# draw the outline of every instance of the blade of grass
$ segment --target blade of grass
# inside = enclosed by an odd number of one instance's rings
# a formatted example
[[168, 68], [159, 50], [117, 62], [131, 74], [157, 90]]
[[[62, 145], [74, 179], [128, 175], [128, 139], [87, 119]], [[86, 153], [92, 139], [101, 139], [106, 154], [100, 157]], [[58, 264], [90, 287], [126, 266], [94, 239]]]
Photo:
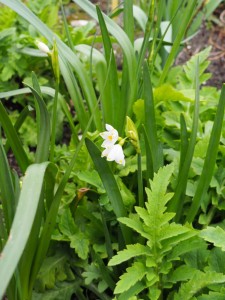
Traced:
[[29, 87], [33, 94], [35, 98], [37, 122], [38, 128], [38, 133], [37, 148], [35, 156], [35, 161], [36, 163], [40, 163], [48, 160], [49, 153], [50, 135], [50, 120], [46, 105], [42, 97], [40, 88], [36, 77], [33, 72], [32, 76], [33, 84], [34, 87], [29, 86]]
[[179, 30], [175, 39], [169, 55], [167, 59], [161, 75], [159, 81], [159, 86], [162, 85], [168, 73], [169, 69], [173, 63], [174, 60], [176, 56], [182, 40], [186, 30], [197, 3], [197, 0], [191, 0], [187, 2], [187, 5], [185, 9], [185, 14], [183, 14], [182, 21], [181, 25], [180, 23], [179, 26]]
[[[183, 205], [184, 201], [184, 196], [186, 189], [188, 177], [189, 172], [194, 152], [196, 141], [198, 129], [199, 115], [199, 65], [199, 59], [197, 59], [196, 68], [195, 75], [196, 73], [195, 84], [195, 103], [193, 119], [191, 134], [190, 139], [187, 150], [184, 149], [185, 146], [187, 146], [187, 136], [186, 127], [183, 123], [184, 128], [183, 130], [184, 140], [181, 145], [182, 146], [181, 150], [180, 165], [180, 171], [178, 176], [178, 180], [174, 195], [169, 204], [169, 210], [175, 212], [176, 212], [175, 220], [177, 223], [180, 219], [182, 212]], [[185, 151], [186, 152], [185, 159], [184, 156]]]
[[144, 88], [144, 95], [145, 119], [145, 126], [146, 134], [148, 138], [146, 141], [149, 141], [149, 148], [151, 151], [151, 157], [152, 155], [151, 161], [153, 164], [153, 171], [154, 173], [158, 171], [158, 170], [161, 166], [163, 161], [163, 155], [158, 141], [155, 117], [155, 111], [153, 95], [151, 81], [147, 63], [146, 61], [144, 64], [143, 74]]
[[204, 163], [203, 168], [198, 184], [196, 192], [193, 199], [192, 204], [188, 213], [186, 220], [189, 222], [193, 222], [194, 219], [207, 192], [213, 173], [215, 165], [220, 138], [223, 124], [225, 104], [225, 85], [223, 85], [219, 101], [215, 118], [210, 138]]
[[121, 115], [119, 110], [118, 112], [118, 107], [122, 108], [121, 107], [122, 103], [121, 102], [121, 96], [119, 88], [118, 75], [116, 62], [112, 46], [105, 22], [101, 12], [97, 6], [97, 12], [98, 18], [103, 40], [104, 50], [106, 60], [109, 71], [109, 76], [108, 83], [110, 83], [110, 99], [103, 99], [103, 104], [105, 108], [104, 113], [106, 116], [106, 123], [110, 124], [114, 127], [120, 132], [121, 132], [124, 123], [120, 124], [122, 120]]
[[8, 235], [10, 230], [15, 210], [15, 196], [12, 177], [6, 154], [3, 147], [1, 139], [0, 140], [0, 181], [1, 201], [4, 216], [4, 220]]
[[133, 1], [128, 0], [124, 0], [124, 30], [129, 38], [129, 41], [130, 39], [132, 46], [134, 42], [134, 25], [133, 8]]
[[[131, 113], [132, 104], [136, 97], [137, 90], [136, 69], [136, 61], [135, 52], [133, 46], [125, 32], [112, 20], [106, 15], [102, 13], [104, 19], [109, 32], [114, 36], [120, 45], [123, 51], [124, 55], [124, 65], [126, 65], [126, 69], [122, 72], [128, 74], [123, 74], [125, 79], [123, 84], [124, 90], [128, 90], [128, 86], [130, 90], [126, 95], [127, 95], [126, 103], [127, 102], [126, 106], [126, 110], [123, 117], [125, 123], [125, 117]], [[95, 6], [90, 1], [86, 0], [73, 0], [76, 4], [80, 6], [83, 10], [96, 20], [98, 20]]]
[[[95, 167], [98, 172], [106, 191], [110, 201], [113, 208], [113, 210], [117, 218], [124, 216], [126, 216], [126, 212], [125, 208], [120, 191], [114, 176], [109, 166], [109, 165], [105, 159], [101, 157], [101, 153], [97, 146], [90, 140], [86, 138], [85, 140], [87, 148], [89, 152], [94, 163]], [[123, 232], [123, 237], [126, 243], [127, 244], [131, 242], [131, 236], [130, 231], [127, 227], [123, 226], [121, 226], [122, 234]]]
[[[33, 109], [29, 106], [26, 106], [19, 114], [19, 115], [14, 125], [14, 127], [17, 133], [18, 133], [19, 130], [23, 124], [26, 118], [30, 113]], [[6, 154], [9, 151], [10, 147], [9, 141], [7, 140], [4, 147]]]
[[28, 169], [24, 178], [23, 184], [17, 209], [13, 222], [9, 238], [4, 248], [0, 258], [0, 297], [2, 300], [4, 293], [22, 254], [28, 239], [36, 212], [43, 185], [46, 172], [52, 171], [54, 166], [49, 163], [43, 163], [41, 164], [36, 164], [30, 165]]
[[21, 141], [4, 107], [2, 103], [2, 101], [0, 101], [0, 122], [3, 128], [10, 145], [13, 152], [20, 168], [23, 173], [25, 172], [29, 164], [29, 160], [25, 151], [23, 148]]
[[[70, 125], [71, 129], [75, 143], [76, 145], [78, 141], [77, 135], [77, 131], [74, 125], [74, 121], [73, 120], [67, 104], [63, 98], [59, 93], [59, 103], [61, 106]], [[2, 99], [18, 95], [21, 95], [31, 93], [31, 90], [28, 88], [20, 88], [22, 89], [13, 90], [8, 92], [4, 92], [0, 93], [0, 99]], [[29, 106], [23, 110], [20, 114], [14, 126], [17, 132], [18, 131], [27, 114], [33, 109]], [[41, 86], [40, 89], [41, 89], [41, 93], [44, 94], [54, 97], [55, 93], [55, 90], [49, 87]], [[8, 142], [7, 141], [5, 147], [6, 153], [10, 145]]]

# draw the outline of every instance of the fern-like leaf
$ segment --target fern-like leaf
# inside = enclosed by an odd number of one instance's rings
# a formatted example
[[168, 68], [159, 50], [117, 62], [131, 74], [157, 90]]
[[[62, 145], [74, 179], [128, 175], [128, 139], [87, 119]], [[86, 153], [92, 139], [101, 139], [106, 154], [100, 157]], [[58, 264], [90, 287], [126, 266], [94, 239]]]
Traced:
[[151, 255], [148, 247], [145, 246], [137, 243], [138, 244], [131, 245], [127, 245], [127, 248], [121, 251], [120, 251], [109, 261], [108, 265], [111, 266], [117, 265], [130, 259], [131, 258], [142, 255]]
[[123, 293], [124, 292], [128, 290], [129, 290], [129, 288], [133, 286], [145, 276], [147, 271], [146, 272], [146, 268], [144, 264], [140, 262], [134, 262], [132, 266], [126, 269], [127, 272], [121, 276], [120, 275], [120, 279], [118, 282], [114, 291], [115, 294]]
[[175, 300], [188, 300], [193, 299], [193, 296], [204, 288], [214, 284], [220, 284], [225, 282], [225, 275], [221, 273], [213, 272], [206, 272], [206, 273], [196, 270], [193, 277], [187, 282], [181, 285], [179, 292], [175, 294], [174, 299]]

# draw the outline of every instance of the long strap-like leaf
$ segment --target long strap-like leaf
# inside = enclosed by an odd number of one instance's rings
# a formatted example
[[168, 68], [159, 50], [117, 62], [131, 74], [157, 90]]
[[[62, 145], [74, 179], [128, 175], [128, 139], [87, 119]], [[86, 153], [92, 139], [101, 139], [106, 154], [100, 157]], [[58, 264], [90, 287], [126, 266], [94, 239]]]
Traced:
[[187, 221], [191, 223], [194, 219], [203, 200], [206, 195], [207, 190], [209, 186], [213, 173], [215, 165], [217, 154], [222, 128], [224, 118], [225, 102], [225, 85], [223, 85], [215, 118], [208, 146], [203, 168], [199, 181], [195, 195], [193, 199], [192, 204], [187, 216]]
[[[97, 146], [90, 140], [86, 138], [86, 145], [89, 152], [94, 163], [95, 167], [98, 172], [101, 179], [105, 188], [109, 199], [113, 208], [114, 212], [117, 217], [118, 218], [124, 216], [126, 216], [126, 212], [125, 208], [120, 191], [114, 176], [107, 162], [104, 158], [101, 157], [101, 153]], [[127, 228], [122, 226], [122, 231], [124, 236], [124, 240], [128, 242], [130, 240], [130, 236], [129, 229], [127, 232]]]
[[41, 194], [45, 176], [46, 172], [51, 172], [55, 173], [55, 169], [53, 164], [48, 163], [44, 163], [40, 164], [36, 164], [30, 165], [26, 172], [24, 179], [16, 213], [13, 222], [9, 237], [7, 242], [1, 254], [0, 261], [0, 298], [1, 300], [9, 282], [18, 264], [20, 258], [22, 254], [29, 236], [31, 229], [35, 216]]

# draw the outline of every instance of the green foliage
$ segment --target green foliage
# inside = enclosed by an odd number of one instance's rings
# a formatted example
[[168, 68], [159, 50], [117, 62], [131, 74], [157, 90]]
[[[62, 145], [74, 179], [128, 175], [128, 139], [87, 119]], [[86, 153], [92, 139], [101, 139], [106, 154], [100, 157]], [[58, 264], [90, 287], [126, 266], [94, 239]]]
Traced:
[[[145, 240], [144, 245], [141, 244], [127, 245], [126, 249], [118, 252], [109, 262], [110, 266], [119, 264], [132, 258], [135, 259], [131, 267], [126, 268], [126, 273], [122, 274], [116, 286], [115, 293], [122, 293], [127, 291], [141, 280], [145, 285], [145, 289], [149, 289], [149, 295], [150, 299], [159, 299], [164, 285], [163, 275], [168, 274], [171, 270], [173, 266], [172, 261], [177, 259], [177, 256], [168, 258], [172, 249], [181, 242], [194, 236], [195, 232], [189, 227], [171, 222], [175, 214], [166, 212], [166, 204], [172, 198], [172, 193], [167, 193], [169, 182], [173, 172], [173, 165], [171, 164], [159, 169], [158, 173], [154, 175], [153, 179], [150, 183], [150, 189], [146, 189], [148, 200], [145, 204], [147, 208], [135, 207], [137, 213], [132, 215], [128, 218], [119, 218], [119, 221], [137, 232]], [[136, 295], [134, 290], [134, 295]]]
[[[71, 12], [72, 3], [65, 9], [66, 15], [61, 23], [60, 4], [58, 0], [37, 1], [29, 0], [24, 4], [18, 0], [1, 0], [0, 17], [0, 91], [12, 90], [0, 95], [1, 99], [8, 98], [0, 103], [1, 138], [0, 148], [0, 247], [2, 254], [0, 261], [0, 298], [6, 288], [7, 299], [79, 299], [143, 299], [224, 299], [225, 264], [224, 225], [225, 174], [224, 170], [225, 134], [223, 127], [224, 88], [219, 101], [219, 90], [202, 85], [211, 76], [205, 72], [209, 64], [208, 58], [210, 47], [194, 56], [182, 66], [172, 67], [184, 35], [194, 31], [202, 17], [200, 8], [203, 4], [207, 17], [221, 1], [163, 1], [140, 1], [146, 12], [136, 7], [132, 9], [132, 1], [125, 0], [123, 9], [118, 9], [116, 14], [123, 12], [123, 26], [118, 26], [115, 19], [109, 17], [87, 0], [73, 0], [100, 24], [101, 36], [96, 29], [96, 25], [93, 21], [80, 28], [72, 28], [67, 14]], [[117, 166], [101, 157], [99, 133], [106, 123], [113, 125], [121, 134], [126, 163], [125, 167]], [[53, 89], [42, 85], [54, 83], [47, 56], [34, 48], [36, 37], [58, 49], [61, 75], [60, 84]], [[129, 139], [129, 132], [123, 130], [127, 114], [130, 119], [140, 146], [137, 154]], [[10, 147], [25, 178], [21, 178], [11, 168], [7, 158], [11, 156]], [[144, 39], [135, 40], [135, 17], [144, 33]], [[62, 123], [65, 119], [72, 132], [66, 130], [66, 138], [62, 133]], [[17, 114], [10, 114], [16, 103], [19, 107]], [[29, 87], [17, 90], [23, 82]], [[52, 143], [49, 163], [49, 139]], [[48, 94], [51, 98], [43, 99], [42, 93]], [[32, 114], [29, 108], [30, 104], [34, 109]], [[31, 74], [33, 69], [38, 78]], [[185, 224], [185, 217], [191, 222]], [[33, 160], [39, 164], [32, 165]]]

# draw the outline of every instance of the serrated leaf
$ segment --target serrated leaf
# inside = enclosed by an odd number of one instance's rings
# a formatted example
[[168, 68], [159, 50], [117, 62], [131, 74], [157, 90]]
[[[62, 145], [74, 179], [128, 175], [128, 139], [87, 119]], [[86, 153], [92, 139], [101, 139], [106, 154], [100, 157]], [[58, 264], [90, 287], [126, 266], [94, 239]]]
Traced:
[[35, 285], [35, 290], [39, 292], [43, 292], [46, 288], [49, 289], [53, 289], [57, 280], [62, 281], [64, 281], [67, 277], [65, 270], [66, 256], [61, 254], [58, 254], [52, 257], [49, 257], [45, 259], [39, 272], [37, 278]]
[[122, 223], [131, 228], [137, 232], [142, 236], [148, 239], [152, 238], [151, 237], [149, 234], [144, 231], [143, 226], [141, 222], [142, 221], [137, 220], [124, 217], [125, 218], [118, 218], [118, 221]]
[[166, 194], [168, 184], [171, 176], [173, 172], [173, 163], [162, 168], [160, 168], [158, 172], [154, 175], [154, 179], [150, 181], [150, 189], [146, 188], [146, 192], [148, 197], [148, 201], [146, 204], [146, 209], [147, 207], [149, 213], [155, 220], [157, 222], [158, 217], [163, 214], [166, 209], [165, 204], [171, 199], [172, 195], [173, 194]]
[[32, 300], [59, 300], [63, 299], [66, 300], [70, 300], [73, 293], [74, 294], [75, 293], [78, 288], [79, 290], [79, 286], [77, 281], [73, 282], [65, 282], [57, 284], [57, 288], [54, 289], [49, 291], [45, 291], [44, 293], [39, 293], [33, 292], [32, 295]]
[[131, 245], [127, 245], [127, 248], [123, 250], [118, 252], [109, 262], [108, 265], [111, 266], [117, 265], [130, 259], [131, 258], [142, 255], [150, 255], [149, 248], [143, 245], [136, 243], [138, 244]]
[[77, 230], [77, 227], [72, 216], [71, 212], [69, 208], [65, 208], [67, 209], [64, 209], [62, 214], [60, 218], [59, 227], [60, 231], [67, 237], [74, 235]]
[[225, 298], [225, 291], [224, 293], [216, 292], [209, 292], [209, 294], [205, 294], [198, 297], [197, 300], [224, 300]]
[[70, 244], [71, 248], [74, 248], [78, 256], [82, 259], [86, 259], [88, 255], [89, 249], [89, 243], [90, 243], [88, 239], [87, 238], [84, 233], [78, 231], [75, 235], [71, 236], [70, 235], [70, 239], [71, 243]]
[[146, 267], [140, 262], [134, 262], [132, 266], [126, 269], [127, 272], [121, 276], [120, 275], [120, 279], [118, 282], [114, 291], [115, 295], [116, 294], [122, 293], [128, 290], [144, 277], [147, 272]]
[[167, 84], [164, 84], [159, 87], [155, 88], [154, 93], [154, 100], [156, 104], [159, 104], [161, 102], [165, 103], [167, 101], [178, 101], [193, 102], [193, 100], [187, 97], [179, 91], [173, 88], [171, 85]]
[[200, 271], [196, 271], [193, 277], [186, 283], [182, 284], [180, 288], [178, 293], [175, 294], [174, 300], [188, 300], [192, 299], [193, 296], [204, 288], [214, 284], [220, 284], [225, 282], [225, 275], [220, 273], [212, 272], [207, 272], [205, 273]]
[[212, 243], [217, 247], [223, 248], [222, 249], [224, 252], [225, 250], [225, 232], [221, 227], [217, 226], [218, 227], [208, 227], [200, 232], [200, 237], [201, 237], [208, 242]]
[[101, 273], [97, 264], [93, 263], [92, 264], [87, 266], [86, 269], [86, 271], [82, 273], [82, 276], [85, 277], [85, 284], [89, 285], [90, 283], [91, 285], [92, 281], [96, 280], [102, 277], [101, 274]]

